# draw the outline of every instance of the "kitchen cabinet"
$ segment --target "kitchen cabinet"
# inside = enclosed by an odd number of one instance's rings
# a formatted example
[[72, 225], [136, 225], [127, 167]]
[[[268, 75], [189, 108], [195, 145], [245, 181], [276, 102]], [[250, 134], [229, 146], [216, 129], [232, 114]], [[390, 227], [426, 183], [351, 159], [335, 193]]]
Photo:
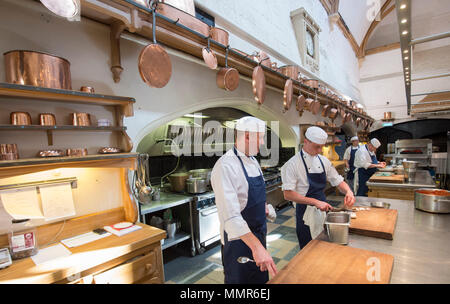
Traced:
[[[35, 224], [39, 250], [64, 239], [83, 234], [104, 226], [126, 221], [136, 223], [138, 218], [137, 205], [131, 192], [128, 177], [129, 171], [137, 169], [137, 154], [131, 152], [132, 143], [123, 124], [123, 118], [133, 116], [134, 98], [113, 96], [39, 87], [0, 83], [0, 131], [2, 142], [12, 142], [18, 145], [20, 159], [0, 161], [0, 185], [6, 188], [5, 184], [26, 184], [31, 178], [35, 183], [50, 181], [47, 177], [69, 174], [79, 174], [73, 178], [78, 181], [78, 187], [73, 195], [76, 213], [75, 217]], [[0, 283], [164, 283], [164, 275], [161, 248], [161, 241], [165, 236], [166, 231], [137, 222], [143, 228], [120, 237], [113, 235], [76, 247], [69, 248], [72, 255], [59, 259], [57, 263], [48, 262], [36, 265], [30, 257], [14, 261], [8, 268], [0, 270]], [[60, 124], [53, 128], [34, 125], [21, 127], [8, 125], [9, 113], [17, 110], [29, 112], [32, 117], [42, 112], [53, 112], [58, 120], [69, 117], [72, 112], [92, 112], [98, 117], [106, 117], [113, 122], [113, 127], [79, 127]], [[72, 145], [83, 145], [90, 153], [85, 156], [67, 156], [48, 158], [39, 158], [35, 156], [39, 150], [52, 149], [53, 143], [58, 150], [62, 147], [73, 148]], [[124, 153], [101, 154], [97, 152], [101, 146], [109, 146], [119, 147]], [[0, 247], [8, 247], [8, 240], [5, 227], [0, 227]], [[47, 141], [40, 133], [57, 131], [63, 135], [46, 134], [56, 138]], [[19, 130], [22, 134], [19, 138], [16, 134]]]

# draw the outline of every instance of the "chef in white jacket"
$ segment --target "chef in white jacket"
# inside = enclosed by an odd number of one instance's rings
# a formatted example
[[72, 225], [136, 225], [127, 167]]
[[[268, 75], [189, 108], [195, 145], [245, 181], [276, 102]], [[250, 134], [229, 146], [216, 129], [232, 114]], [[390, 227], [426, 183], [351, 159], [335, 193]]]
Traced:
[[307, 129], [302, 150], [285, 163], [281, 169], [284, 197], [287, 200], [297, 203], [296, 208], [296, 229], [299, 242], [301, 248], [305, 247], [312, 239], [322, 232], [325, 218], [325, 212], [333, 208], [326, 201], [326, 197], [324, 191], [328, 180], [333, 187], [337, 186], [340, 191], [345, 194], [344, 202], [345, 206], [350, 207], [354, 204], [355, 199], [352, 191], [327, 158], [319, 154], [326, 143], [328, 135], [325, 131], [318, 127], [313, 126]]
[[355, 136], [351, 138], [351, 143], [352, 143], [346, 150], [343, 158], [345, 162], [346, 168], [348, 169], [347, 176], [347, 182], [350, 187], [354, 193], [353, 185], [354, 183], [354, 171], [355, 169], [354, 164], [356, 152], [359, 148], [359, 140], [358, 136]]
[[[211, 184], [215, 194], [215, 200], [218, 211], [221, 232], [222, 254], [226, 284], [265, 284], [269, 278], [268, 271], [274, 276], [277, 272], [275, 264], [266, 247], [266, 235], [267, 231], [266, 216], [269, 212], [266, 200], [265, 184], [259, 162], [253, 157], [259, 152], [259, 148], [264, 142], [264, 136], [266, 128], [265, 122], [249, 115], [238, 120], [235, 127], [235, 146], [225, 154], [216, 162], [211, 175]], [[256, 261], [242, 264], [237, 261], [240, 256], [248, 257]]]
[[357, 196], [367, 196], [368, 191], [367, 182], [373, 174], [375, 174], [378, 168], [384, 168], [387, 164], [384, 162], [377, 162], [375, 151], [382, 145], [377, 138], [372, 138], [369, 143], [359, 148], [355, 155], [355, 184], [354, 188], [357, 189]]

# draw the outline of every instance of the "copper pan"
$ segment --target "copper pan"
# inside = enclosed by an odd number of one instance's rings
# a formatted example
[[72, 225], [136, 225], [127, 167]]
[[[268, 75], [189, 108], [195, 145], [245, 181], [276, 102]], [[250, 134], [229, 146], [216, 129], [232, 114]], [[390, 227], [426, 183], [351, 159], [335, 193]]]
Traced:
[[215, 27], [212, 27], [210, 30], [210, 35], [212, 39], [221, 44], [225, 46], [228, 46], [229, 44], [229, 33], [223, 29]]
[[312, 105], [312, 109], [311, 110], [312, 114], [317, 115], [320, 111], [320, 107], [321, 105], [319, 101], [317, 100], [316, 99]]
[[307, 81], [306, 79], [305, 85], [310, 86], [308, 87], [316, 88], [317, 90], [318, 86], [318, 80], [314, 79], [308, 79]]
[[358, 128], [361, 122], [361, 118], [358, 117], [356, 120], [356, 125]]
[[203, 48], [202, 51], [202, 55], [205, 62], [207, 66], [211, 69], [215, 70], [217, 68], [218, 62], [217, 64], [217, 59], [213, 51], [211, 50], [210, 45], [210, 38], [209, 36], [207, 40], [208, 42], [208, 46]]
[[218, 72], [216, 78], [216, 82], [218, 87], [224, 89], [228, 91], [233, 91], [238, 87], [239, 83], [239, 73], [236, 69], [228, 67], [228, 46], [226, 50], [225, 64], [225, 68], [221, 68]]
[[322, 109], [322, 111], [321, 116], [324, 117], [328, 117], [330, 109], [330, 106], [328, 105], [324, 105]]
[[10, 114], [10, 121], [12, 125], [31, 125], [32, 123], [31, 117], [29, 113], [25, 112], [13, 112], [11, 113]]
[[72, 125], [75, 126], [90, 126], [91, 124], [90, 118], [90, 114], [86, 113], [72, 113]]
[[337, 112], [339, 111], [335, 108], [331, 108], [329, 113], [328, 117], [333, 120], [337, 117]]
[[296, 108], [298, 112], [299, 110], [299, 112], [304, 110], [306, 106], [306, 101], [305, 97], [301, 94], [300, 94], [297, 99], [296, 104]]
[[297, 80], [299, 75], [299, 70], [300, 70], [299, 66], [295, 65], [287, 65], [280, 67], [280, 72], [284, 75], [289, 77], [295, 80]]
[[[52, 126], [56, 125], [56, 119], [54, 114], [50, 113], [42, 113], [40, 114], [39, 115], [39, 121], [41, 126]], [[77, 121], [78, 123], [78, 120]]]
[[25, 50], [15, 50], [4, 53], [5, 73], [6, 82], [16, 84], [27, 85], [50, 88], [71, 90], [71, 85], [70, 62], [66, 59], [45, 53]]
[[19, 159], [19, 155], [18, 151], [17, 144], [0, 144], [0, 156], [1, 160], [12, 160]]
[[182, 10], [177, 7], [171, 5], [171, 3], [165, 3], [155, 1], [149, 6], [154, 7], [156, 3], [156, 12], [172, 20], [178, 20], [177, 24], [181, 24], [186, 27], [206, 37], [210, 35], [210, 26], [199, 19], [195, 17], [195, 13], [192, 15], [189, 13]]
[[139, 56], [138, 63], [139, 72], [143, 81], [151, 87], [157, 88], [161, 88], [167, 85], [171, 77], [172, 71], [171, 59], [168, 54], [163, 47], [156, 42], [156, 19], [154, 11], [152, 14], [152, 29], [153, 43], [146, 46], [141, 52]]
[[269, 56], [265, 52], [261, 51], [259, 51], [257, 55], [258, 62], [267, 67], [270, 68], [272, 67], [272, 63]]
[[290, 109], [292, 101], [293, 93], [293, 83], [291, 79], [287, 79], [285, 85], [284, 89], [283, 102], [283, 107], [284, 111], [288, 111]]
[[311, 112], [312, 112], [312, 108], [314, 103], [314, 100], [310, 98], [307, 98], [305, 101], [305, 109]]
[[252, 84], [253, 92], [255, 97], [255, 101], [259, 104], [263, 104], [265, 97], [265, 77], [264, 72], [262, 67], [258, 64], [254, 69], [252, 75]]

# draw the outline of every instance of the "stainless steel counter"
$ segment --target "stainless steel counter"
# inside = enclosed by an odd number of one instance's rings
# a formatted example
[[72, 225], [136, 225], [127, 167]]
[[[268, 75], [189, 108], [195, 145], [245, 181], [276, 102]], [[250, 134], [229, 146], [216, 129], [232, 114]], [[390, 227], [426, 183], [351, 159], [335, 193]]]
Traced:
[[436, 184], [430, 174], [429, 171], [425, 170], [417, 170], [416, 174], [416, 178], [415, 181], [406, 183], [407, 182], [401, 183], [403, 184], [396, 183], [392, 183], [370, 182], [366, 182], [367, 186], [373, 187], [377, 187], [400, 188], [406, 188], [410, 189], [423, 188], [436, 188]]
[[[434, 214], [414, 209], [414, 201], [412, 201], [377, 198], [357, 197], [355, 206], [370, 206], [370, 202], [383, 201], [391, 204], [390, 208], [398, 210], [398, 217], [393, 240], [386, 240], [354, 234], [349, 234], [349, 242], [348, 246], [389, 254], [394, 256], [394, 264], [391, 279], [391, 283], [395, 284], [418, 283], [450, 283], [450, 214]], [[329, 241], [324, 232], [316, 238], [320, 240]]]
[[160, 192], [160, 201], [153, 201], [147, 204], [141, 204], [140, 210], [142, 215], [155, 212], [187, 203], [193, 200], [193, 195], [179, 194], [167, 192]]

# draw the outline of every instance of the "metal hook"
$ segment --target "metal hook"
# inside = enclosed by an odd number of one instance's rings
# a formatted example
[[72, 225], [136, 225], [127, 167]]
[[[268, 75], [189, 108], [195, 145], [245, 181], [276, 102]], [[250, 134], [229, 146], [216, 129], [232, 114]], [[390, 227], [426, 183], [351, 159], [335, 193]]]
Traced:
[[228, 68], [228, 58], [230, 45], [229, 44], [226, 48], [226, 52], [225, 63], [225, 67]]

